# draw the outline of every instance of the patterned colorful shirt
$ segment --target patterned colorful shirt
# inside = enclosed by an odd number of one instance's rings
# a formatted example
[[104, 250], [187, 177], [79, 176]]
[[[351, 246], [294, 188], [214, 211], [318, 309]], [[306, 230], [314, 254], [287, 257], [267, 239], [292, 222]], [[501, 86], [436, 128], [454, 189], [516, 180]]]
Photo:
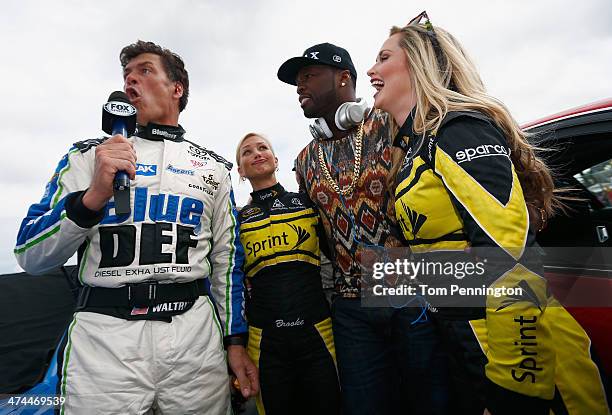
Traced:
[[391, 247], [401, 246], [396, 225], [393, 198], [386, 186], [386, 179], [392, 165], [391, 158], [393, 135], [388, 114], [375, 110], [363, 125], [362, 154], [358, 179], [354, 190], [346, 196], [339, 195], [327, 181], [321, 168], [318, 153], [321, 145], [329, 172], [341, 189], [350, 185], [353, 179], [355, 158], [354, 143], [360, 127], [352, 129], [347, 136], [337, 139], [320, 140], [314, 139], [301, 151], [296, 160], [296, 171], [301, 191], [306, 191], [313, 202], [319, 209], [331, 252], [336, 256], [332, 260], [336, 269], [335, 282], [335, 291], [344, 297], [359, 297], [361, 285], [361, 267], [360, 260], [363, 249], [370, 246]]

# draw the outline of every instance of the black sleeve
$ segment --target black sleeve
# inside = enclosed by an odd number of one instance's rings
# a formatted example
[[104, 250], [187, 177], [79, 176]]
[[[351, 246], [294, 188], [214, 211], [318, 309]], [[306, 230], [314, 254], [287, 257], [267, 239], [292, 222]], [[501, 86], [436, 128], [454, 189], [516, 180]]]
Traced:
[[224, 348], [227, 349], [228, 346], [235, 345], [240, 345], [246, 347], [246, 346], [248, 342], [248, 337], [247, 333], [238, 333], [240, 334], [236, 334], [224, 336], [223, 341]]
[[435, 173], [441, 177], [464, 223], [464, 229], [472, 247], [499, 247], [516, 259], [520, 256], [527, 240], [529, 229], [529, 217], [522, 190], [510, 158], [510, 151], [505, 138], [501, 131], [489, 121], [470, 117], [461, 117], [452, 121], [440, 130], [432, 156], [435, 168]]
[[66, 199], [65, 208], [67, 217], [77, 224], [79, 226], [83, 228], [90, 228], [98, 224], [104, 218], [105, 210], [104, 208], [99, 211], [93, 211], [84, 206], [82, 202], [82, 198], [86, 191], [77, 191], [69, 194]]

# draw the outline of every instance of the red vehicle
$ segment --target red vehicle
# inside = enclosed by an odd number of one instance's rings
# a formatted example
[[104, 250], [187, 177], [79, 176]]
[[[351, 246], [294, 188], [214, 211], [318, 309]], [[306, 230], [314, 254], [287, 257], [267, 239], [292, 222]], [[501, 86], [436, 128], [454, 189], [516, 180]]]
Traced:
[[573, 189], [567, 194], [572, 198], [565, 201], [567, 209], [549, 221], [546, 228], [538, 234], [538, 242], [545, 250], [545, 275], [555, 296], [584, 328], [591, 338], [593, 358], [599, 359], [605, 373], [603, 381], [610, 401], [610, 379], [612, 375], [612, 249], [612, 159], [612, 99], [608, 99], [558, 113], [521, 126], [526, 131], [535, 135], [531, 138], [541, 149], [540, 154], [554, 169], [558, 186]]

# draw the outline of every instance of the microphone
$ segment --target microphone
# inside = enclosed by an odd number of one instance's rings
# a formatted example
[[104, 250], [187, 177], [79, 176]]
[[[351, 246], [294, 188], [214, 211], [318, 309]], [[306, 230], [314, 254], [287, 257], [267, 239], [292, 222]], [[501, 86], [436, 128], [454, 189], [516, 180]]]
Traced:
[[[120, 134], [127, 138], [135, 133], [136, 125], [136, 108], [130, 104], [128, 97], [123, 91], [115, 91], [110, 94], [107, 103], [103, 104], [102, 115], [102, 130], [108, 134], [113, 135]], [[116, 215], [131, 214], [130, 201], [130, 182], [128, 174], [124, 171], [118, 171], [115, 176], [113, 187]]]

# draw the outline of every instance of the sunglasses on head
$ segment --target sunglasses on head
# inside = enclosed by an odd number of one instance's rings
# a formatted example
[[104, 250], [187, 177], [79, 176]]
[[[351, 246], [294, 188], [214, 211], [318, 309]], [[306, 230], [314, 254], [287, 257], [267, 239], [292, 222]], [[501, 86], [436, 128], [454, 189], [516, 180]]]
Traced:
[[425, 20], [423, 26], [429, 31], [433, 33], [433, 26], [431, 23], [426, 11], [423, 11], [418, 15], [414, 18], [409, 21], [407, 25], [407, 26], [416, 25], [420, 25], [424, 18]]
[[[440, 69], [444, 68], [444, 59], [441, 46], [440, 45], [432, 24], [431, 23], [426, 11], [424, 11], [412, 19], [408, 22], [407, 26], [423, 26], [426, 30], [427, 37], [429, 38], [433, 47], [436, 57], [437, 62]], [[448, 88], [456, 91], [456, 88], [452, 80]]]

